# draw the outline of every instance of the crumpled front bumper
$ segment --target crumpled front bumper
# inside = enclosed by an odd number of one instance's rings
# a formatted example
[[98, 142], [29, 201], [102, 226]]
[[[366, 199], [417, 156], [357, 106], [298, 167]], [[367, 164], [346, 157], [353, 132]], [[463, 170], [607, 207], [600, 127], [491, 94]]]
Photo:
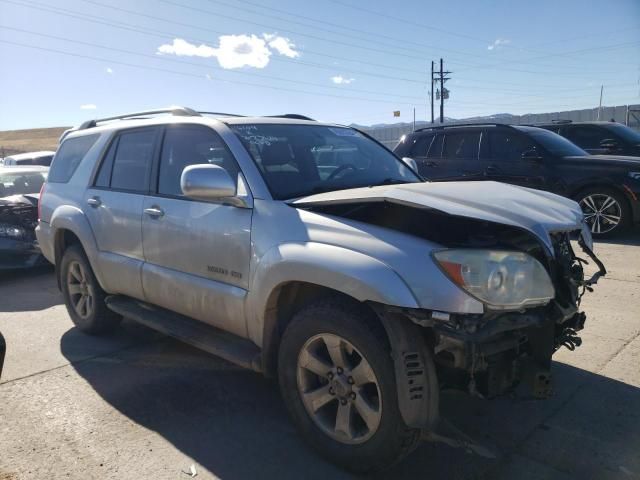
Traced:
[[0, 270], [6, 270], [26, 268], [47, 264], [46, 260], [42, 255], [38, 246], [37, 242], [33, 241], [16, 240], [7, 238], [0, 238]]

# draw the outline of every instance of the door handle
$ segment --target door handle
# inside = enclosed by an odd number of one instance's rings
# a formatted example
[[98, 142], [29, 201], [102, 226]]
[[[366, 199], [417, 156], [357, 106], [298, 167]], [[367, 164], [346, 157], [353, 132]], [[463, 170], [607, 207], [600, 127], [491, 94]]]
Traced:
[[87, 204], [95, 208], [99, 207], [102, 203], [99, 196], [94, 196], [88, 199], [87, 200]]
[[430, 167], [436, 167], [437, 165], [437, 163], [433, 161], [426, 161], [425, 164], [425, 166]]
[[160, 207], [154, 206], [149, 208], [144, 209], [144, 213], [152, 217], [156, 218], [164, 216], [164, 212]]
[[498, 172], [498, 168], [497, 167], [493, 165], [488, 165], [485, 170], [485, 174], [494, 174]]

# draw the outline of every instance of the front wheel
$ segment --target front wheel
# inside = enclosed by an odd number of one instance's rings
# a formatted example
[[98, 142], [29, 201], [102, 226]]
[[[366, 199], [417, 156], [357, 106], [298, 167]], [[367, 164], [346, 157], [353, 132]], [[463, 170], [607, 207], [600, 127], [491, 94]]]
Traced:
[[602, 238], [612, 236], [624, 230], [631, 221], [631, 213], [627, 202], [623, 195], [613, 190], [599, 187], [594, 187], [583, 191], [575, 197], [583, 211], [585, 220], [591, 231], [593, 236]]
[[327, 459], [349, 470], [361, 473], [382, 469], [396, 462], [412, 451], [419, 442], [419, 430], [406, 427], [399, 411], [393, 362], [385, 333], [364, 307], [337, 299], [328, 299], [305, 307], [296, 314], [284, 334], [279, 351], [279, 377], [282, 394], [295, 423], [306, 440]]

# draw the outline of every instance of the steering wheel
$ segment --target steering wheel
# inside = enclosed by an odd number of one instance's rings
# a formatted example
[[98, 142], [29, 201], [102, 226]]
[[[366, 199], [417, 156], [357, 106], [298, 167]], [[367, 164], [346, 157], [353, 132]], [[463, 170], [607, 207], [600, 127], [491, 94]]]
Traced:
[[357, 170], [357, 167], [352, 164], [344, 164], [334, 170], [329, 176], [326, 180], [327, 181], [332, 180], [340, 173], [348, 169], [355, 170], [353, 171]]

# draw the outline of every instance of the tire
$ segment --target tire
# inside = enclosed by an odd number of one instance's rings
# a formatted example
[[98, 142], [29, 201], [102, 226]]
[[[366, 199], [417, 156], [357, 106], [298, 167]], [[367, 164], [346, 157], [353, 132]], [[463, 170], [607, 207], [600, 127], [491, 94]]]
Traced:
[[[590, 187], [576, 194], [574, 198], [580, 205], [585, 215], [585, 219], [591, 230], [593, 238], [605, 238], [612, 237], [624, 231], [631, 223], [631, 210], [627, 201], [623, 194], [615, 190], [604, 187]], [[615, 225], [613, 223], [617, 221]]]
[[[111, 332], [118, 326], [122, 318], [107, 307], [104, 301], [106, 294], [102, 289], [96, 279], [86, 255], [80, 245], [74, 244], [67, 248], [64, 253], [60, 265], [60, 282], [66, 308], [73, 322], [78, 329], [87, 334], [97, 335]], [[84, 297], [84, 309], [81, 304]]]
[[[305, 440], [326, 459], [352, 472], [365, 473], [383, 469], [397, 462], [411, 452], [419, 444], [420, 430], [407, 427], [399, 412], [394, 367], [386, 334], [371, 312], [363, 306], [338, 298], [329, 298], [304, 307], [296, 313], [284, 334], [279, 349], [279, 382], [283, 398], [295, 424]], [[325, 348], [328, 344], [335, 345], [336, 340], [343, 348], [345, 363], [359, 368], [344, 369], [341, 374]], [[314, 351], [314, 357], [323, 360], [319, 367], [313, 363], [313, 369], [322, 371], [332, 364], [333, 380], [318, 374], [299, 365], [299, 359], [307, 359], [307, 351]], [[326, 402], [326, 390], [323, 390], [326, 403], [312, 415], [309, 399], [309, 393], [328, 388], [334, 398]], [[352, 438], [336, 429], [340, 408], [349, 409], [349, 430]], [[375, 383], [362, 383], [364, 359], [371, 369], [366, 377], [375, 379]], [[363, 407], [370, 421], [366, 422], [360, 412]], [[377, 424], [373, 419], [370, 411], [376, 411]], [[348, 379], [350, 371], [359, 382]], [[353, 391], [345, 393], [350, 386]]]

